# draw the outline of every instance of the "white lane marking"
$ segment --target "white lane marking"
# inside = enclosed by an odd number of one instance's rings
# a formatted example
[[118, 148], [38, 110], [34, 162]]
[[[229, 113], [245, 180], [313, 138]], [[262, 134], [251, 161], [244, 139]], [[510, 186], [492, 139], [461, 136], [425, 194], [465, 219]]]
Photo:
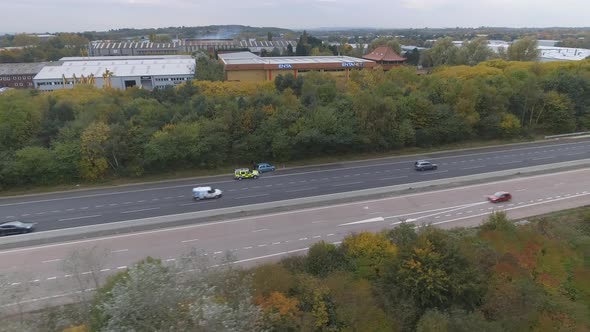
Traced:
[[152, 199], [152, 201], [158, 201], [161, 199], [157, 198], [153, 198], [155, 199]]
[[543, 160], [555, 158], [555, 156], [546, 156], [548, 157], [533, 158], [532, 160], [534, 161]]
[[54, 276], [53, 277], [49, 277], [45, 279], [47, 280], [55, 280], [58, 278]]
[[[20, 216], [25, 217], [31, 215], [29, 214], [23, 214]], [[73, 209], [72, 208], [72, 210], [73, 210]]]
[[498, 163], [498, 165], [506, 165], [520, 163], [524, 162], [522, 161], [512, 161], [510, 162]]
[[[541, 202], [536, 202], [524, 205], [517, 206], [510, 208], [505, 209], [504, 211], [509, 211], [518, 209], [527, 208], [531, 206], [535, 206], [537, 205], [550, 203], [567, 199], [572, 198], [583, 196], [590, 194], [590, 193], [584, 193], [577, 195], [573, 195], [569, 197], [564, 197], [557, 199], [555, 199], [550, 202], [545, 201]], [[452, 222], [455, 221], [482, 216], [488, 215], [492, 213], [493, 212], [485, 212], [483, 213], [470, 216], [462, 217], [449, 220], [439, 221], [441, 222], [432, 223], [429, 225], [434, 225]], [[419, 227], [421, 226], [416, 226]]]
[[343, 186], [354, 185], [364, 183], [361, 181], [357, 181], [359, 182], [355, 182], [340, 184], [334, 184], [330, 186], [336, 187]]
[[[100, 208], [104, 207], [104, 205], [95, 205], [95, 208]], [[52, 211], [55, 212], [60, 212], [58, 211]]]
[[93, 273], [90, 271], [85, 272], [81, 273], [81, 275], [87, 275]]
[[572, 156], [585, 154], [588, 152], [580, 152], [578, 153], [573, 153], [565, 154], [568, 156]]
[[109, 206], [116, 206], [119, 204], [117, 203], [111, 203], [113, 204], [109, 204]]
[[462, 168], [462, 170], [469, 170], [481, 168], [485, 167], [485, 165], [480, 165], [482, 166], [478, 166], [468, 167]]
[[73, 275], [71, 274], [67, 274], [63, 277], [66, 278], [73, 277]]
[[89, 207], [81, 207], [80, 210], [84, 210], [89, 209]]
[[302, 238], [299, 238], [299, 241], [304, 241], [309, 239], [306, 237]]
[[449, 172], [449, 170], [443, 170], [439, 171], [434, 171], [421, 173], [420, 175], [424, 176], [426, 175], [430, 175], [444, 173]]
[[120, 266], [116, 268], [119, 270], [126, 269], [127, 269], [127, 266]]
[[235, 199], [243, 199], [259, 197], [270, 195], [268, 193], [264, 193], [264, 194], [251, 195], [247, 196], [242, 196], [234, 198]]
[[177, 198], [181, 198], [185, 197], [185, 195], [178, 195]]
[[172, 258], [170, 259], [166, 259], [165, 262], [172, 262], [177, 260], [173, 258]]
[[5, 217], [6, 219], [17, 218], [15, 216], [7, 216]]
[[217, 251], [213, 253], [215, 255], [223, 253], [222, 251]]
[[65, 210], [69, 212], [71, 211], [74, 211], [76, 209], [72, 208], [70, 208], [68, 209]]
[[313, 221], [312, 224], [315, 224], [327, 222], [327, 220], [321, 220], [317, 221]]
[[165, 200], [172, 199], [174, 198], [170, 196], [164, 198]]
[[369, 223], [380, 222], [386, 220], [382, 217], [375, 217], [377, 218], [373, 218], [359, 221], [346, 223], [338, 225], [339, 226], [345, 226], [362, 224]]
[[187, 243], [192, 242], [199, 241], [199, 239], [192, 239], [188, 240], [184, 240], [180, 242], [182, 243]]
[[98, 272], [107, 272], [111, 270], [110, 268], [104, 268], [106, 269], [102, 269]]
[[319, 188], [317, 187], [310, 187], [312, 188], [307, 188], [292, 190], [284, 191], [287, 193], [291, 193], [304, 191], [315, 190]]
[[127, 205], [134, 203], [132, 202], [127, 201], [129, 202], [125, 202], [122, 204]]
[[39, 279], [35, 279], [35, 280], [30, 281], [30, 283], [36, 283], [41, 281]]
[[12, 285], [10, 286], [16, 286], [21, 285], [21, 282], [15, 282], [10, 284]]
[[43, 261], [41, 262], [45, 264], [49, 263], [58, 262], [62, 260], [63, 259], [53, 259], [49, 260]]
[[[229, 264], [238, 264], [253, 261], [267, 258], [295, 253], [309, 250], [309, 247], [305, 247], [307, 248], [296, 249], [277, 253], [261, 256], [244, 259], [232, 262]], [[339, 242], [334, 243], [337, 244], [341, 242]]]
[[0, 306], [0, 307], [4, 307], [19, 306], [25, 304], [38, 302], [63, 297], [79, 294], [86, 292], [94, 291], [96, 289], [92, 288], [88, 288], [90, 289], [86, 289], [83, 291], [76, 291], [68, 293], [60, 294], [49, 296], [21, 301], [13, 303], [9, 303], [1, 305]]
[[396, 179], [406, 178], [409, 176], [395, 176], [397, 177], [393, 177], [383, 178], [379, 180], [381, 181], [393, 180]]
[[154, 208], [149, 208], [134, 210], [120, 212], [121, 214], [125, 214], [132, 213], [148, 211], [160, 209], [160, 207], [152, 207]]
[[120, 250], [114, 250], [110, 252], [112, 253], [119, 253], [128, 251], [128, 249], [118, 249]]
[[313, 236], [314, 239], [323, 237], [321, 236]]
[[384, 217], [384, 219], [388, 219], [404, 217], [420, 214], [434, 212], [439, 212], [431, 215], [436, 215], [441, 213], [445, 213], [464, 208], [467, 208], [472, 207], [478, 205], [488, 203], [486, 202], [474, 202], [476, 203], [471, 203], [460, 205], [434, 209], [422, 211], [414, 212], [410, 213]]
[[78, 217], [66, 218], [58, 219], [58, 221], [67, 221], [72, 220], [85, 219], [94, 218], [102, 216], [102, 215], [98, 214], [100, 215], [96, 215], [84, 216]]
[[516, 190], [518, 192], [522, 192], [527, 190], [525, 189], [520, 189]]
[[[444, 192], [455, 191], [459, 188], [449, 188], [421, 193], [417, 193], [379, 199], [354, 202], [333, 205], [329, 205], [313, 208], [276, 213], [262, 216], [254, 216], [215, 222], [184, 226], [174, 227], [149, 231], [138, 232], [91, 239], [82, 240], [38, 246], [0, 251], [0, 255], [2, 255], [19, 252], [74, 245], [78, 244], [105, 241], [114, 239], [140, 236], [159, 233], [219, 225], [257, 219], [262, 217], [266, 218], [286, 215], [297, 214], [336, 208], [345, 206], [364, 205], [371, 203], [402, 199], [407, 198], [434, 194]], [[573, 174], [583, 172], [588, 172], [587, 168], [568, 171], [538, 175], [507, 180], [501, 180], [479, 184], [470, 185], [461, 187], [461, 189], [475, 188], [497, 184], [503, 184], [524, 181], [530, 181], [535, 179], [558, 176], [562, 176], [565, 174]], [[185, 215], [194, 213], [183, 213], [168, 216], [171, 217]], [[71, 227], [70, 229], [75, 229], [87, 226]], [[63, 230], [45, 231], [48, 232], [60, 232]], [[117, 224], [116, 221], [110, 224]]]
[[273, 242], [272, 245], [276, 245], [281, 244], [281, 242]]
[[267, 231], [270, 229], [265, 228], [263, 229], [253, 230], [252, 233], [263, 232], [263, 231]]
[[251, 246], [246, 246], [248, 247], [243, 247], [244, 250], [248, 250], [254, 248]]
[[140, 203], [147, 202], [144, 200], [139, 200], [136, 202]]
[[268, 245], [266, 244], [262, 244], [258, 245], [258, 247], [265, 247]]
[[333, 236], [336, 234], [331, 233], [326, 235], [328, 236], [327, 237]]

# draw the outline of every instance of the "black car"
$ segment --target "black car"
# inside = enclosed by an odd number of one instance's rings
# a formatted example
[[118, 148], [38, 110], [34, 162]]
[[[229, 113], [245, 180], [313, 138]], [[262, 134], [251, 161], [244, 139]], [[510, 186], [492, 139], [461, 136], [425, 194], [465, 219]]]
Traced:
[[437, 165], [425, 160], [420, 160], [415, 162], [415, 167], [414, 165], [415, 170], [419, 171], [430, 170], [435, 170], [437, 169]]
[[33, 231], [35, 227], [36, 223], [28, 223], [17, 221], [13, 221], [11, 222], [7, 222], [0, 224], [0, 236], [29, 233]]

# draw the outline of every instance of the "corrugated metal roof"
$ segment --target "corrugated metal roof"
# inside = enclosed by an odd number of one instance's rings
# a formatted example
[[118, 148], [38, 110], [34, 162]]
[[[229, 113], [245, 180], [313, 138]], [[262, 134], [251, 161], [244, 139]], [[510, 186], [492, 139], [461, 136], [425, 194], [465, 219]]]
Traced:
[[17, 75], [36, 74], [40, 72], [44, 66], [51, 64], [47, 62], [38, 62], [36, 63], [0, 63], [0, 75]]
[[72, 61], [64, 62], [62, 66], [53, 66], [45, 67], [33, 78], [36, 80], [61, 79], [63, 74], [67, 78], [76, 77], [93, 75], [101, 78], [107, 69], [115, 76], [123, 77], [126, 76], [159, 76], [182, 75], [193, 75], [195, 70], [195, 61], [192, 59], [175, 59], [155, 60], [145, 59], [143, 60], [111, 60], [95, 61], [91, 60], [87, 61]]

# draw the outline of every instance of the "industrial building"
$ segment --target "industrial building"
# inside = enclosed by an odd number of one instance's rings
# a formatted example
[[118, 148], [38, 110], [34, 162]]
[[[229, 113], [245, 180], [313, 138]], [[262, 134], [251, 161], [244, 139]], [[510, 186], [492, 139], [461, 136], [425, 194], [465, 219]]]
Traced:
[[195, 74], [195, 60], [189, 56], [156, 56], [83, 57], [68, 57], [60, 59], [61, 66], [45, 66], [33, 79], [35, 88], [44, 91], [49, 91], [73, 87], [79, 84], [93, 85], [100, 88], [107, 87], [122, 89], [137, 87], [150, 90], [171, 85], [177, 85], [193, 79]]
[[212, 54], [219, 51], [249, 51], [253, 53], [260, 54], [263, 50], [269, 53], [276, 49], [282, 54], [285, 54], [290, 46], [294, 52], [297, 45], [296, 41], [283, 40], [267, 41], [260, 41], [253, 39], [244, 40], [222, 39], [189, 39], [185, 40], [178, 40], [167, 43], [155, 43], [147, 41], [94, 41], [89, 44], [89, 56], [130, 56], [153, 55], [168, 55], [189, 54], [198, 51], [204, 51]]
[[36, 63], [4, 63], [0, 64], [0, 88], [33, 88], [33, 77], [39, 73], [43, 67], [50, 63], [45, 62], [40, 62]]
[[311, 71], [325, 72], [348, 78], [351, 70], [366, 69], [371, 69], [378, 65], [375, 61], [345, 56], [304, 56], [282, 57], [260, 57], [250, 52], [239, 52], [235, 53], [225, 53], [217, 55], [224, 66], [225, 79], [229, 81], [258, 81], [273, 80], [277, 76], [291, 73], [296, 77]]

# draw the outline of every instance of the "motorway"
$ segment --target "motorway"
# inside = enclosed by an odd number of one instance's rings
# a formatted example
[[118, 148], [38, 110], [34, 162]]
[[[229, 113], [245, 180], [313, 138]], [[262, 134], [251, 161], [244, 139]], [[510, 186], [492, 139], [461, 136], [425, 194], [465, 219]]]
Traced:
[[[290, 199], [410, 183], [547, 164], [590, 158], [590, 139], [572, 139], [440, 153], [408, 157], [401, 157], [283, 170], [270, 174], [266, 173], [258, 180], [234, 181], [230, 175], [187, 180], [180, 180], [120, 187], [35, 195], [0, 199], [0, 221], [18, 220], [38, 223], [37, 231], [52, 230], [151, 217], [161, 216]], [[192, 202], [190, 188], [203, 185], [211, 186], [224, 190], [224, 197], [218, 200]], [[413, 162], [418, 159], [427, 159], [439, 165], [438, 171], [417, 172], [413, 170]]]
[[[94, 277], [103, 280], [105, 276], [124, 269], [141, 259], [150, 256], [160, 258], [166, 264], [175, 265], [179, 263], [181, 255], [192, 250], [198, 250], [198, 256], [209, 258], [212, 265], [229, 252], [235, 256], [235, 263], [246, 266], [277, 259], [286, 255], [305, 252], [310, 245], [321, 240], [338, 244], [346, 235], [361, 231], [376, 231], [394, 227], [402, 222], [410, 222], [419, 227], [424, 224], [432, 224], [439, 227], [474, 226], [480, 224], [492, 211], [505, 210], [511, 218], [521, 218], [590, 204], [590, 168], [493, 182], [461, 187], [337, 205], [317, 207], [308, 209], [206, 223], [46, 245], [0, 251], [0, 275], [6, 275], [8, 281], [0, 298], [0, 309], [16, 308], [17, 304], [25, 306], [34, 306], [71, 301], [83, 289], [92, 291]], [[86, 248], [94, 248], [95, 252], [103, 255], [100, 264], [95, 264], [86, 271], [83, 266], [77, 275], [64, 271], [62, 267], [65, 258], [72, 252], [78, 252]], [[495, 205], [486, 201], [485, 196], [499, 190], [509, 190], [515, 198], [510, 202]]]

